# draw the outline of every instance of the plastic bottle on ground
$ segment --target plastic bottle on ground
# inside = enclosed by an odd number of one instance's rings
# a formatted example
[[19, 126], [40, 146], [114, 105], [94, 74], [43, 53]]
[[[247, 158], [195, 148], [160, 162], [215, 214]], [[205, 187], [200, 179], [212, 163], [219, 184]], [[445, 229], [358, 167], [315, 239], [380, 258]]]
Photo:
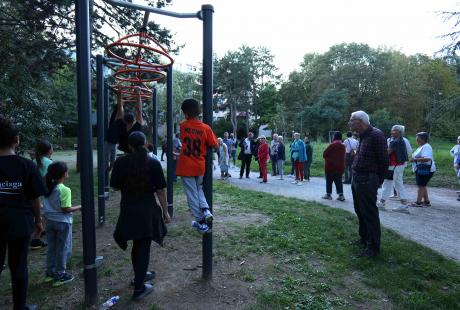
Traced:
[[109, 299], [103, 304], [99, 307], [99, 310], [105, 310], [109, 309], [113, 306], [119, 301], [120, 297], [118, 296], [114, 296]]

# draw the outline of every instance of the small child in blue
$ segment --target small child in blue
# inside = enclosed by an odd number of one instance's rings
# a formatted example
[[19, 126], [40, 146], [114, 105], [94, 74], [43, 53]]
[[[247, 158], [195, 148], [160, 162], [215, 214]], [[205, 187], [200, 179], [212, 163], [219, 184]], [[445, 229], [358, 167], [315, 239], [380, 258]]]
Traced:
[[46, 234], [48, 243], [47, 260], [47, 265], [45, 282], [53, 282], [53, 287], [57, 287], [74, 279], [72, 275], [66, 272], [67, 261], [70, 256], [72, 248], [72, 227], [73, 219], [72, 212], [80, 210], [82, 206], [71, 206], [71, 190], [63, 184], [69, 176], [67, 165], [63, 162], [55, 162], [49, 165], [46, 177], [46, 186], [48, 191], [44, 200], [44, 215], [47, 221]]

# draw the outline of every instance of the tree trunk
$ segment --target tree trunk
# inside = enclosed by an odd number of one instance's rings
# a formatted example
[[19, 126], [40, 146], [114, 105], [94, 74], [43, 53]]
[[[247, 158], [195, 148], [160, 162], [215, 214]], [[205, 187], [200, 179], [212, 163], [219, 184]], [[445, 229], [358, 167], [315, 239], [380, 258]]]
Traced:
[[234, 137], [237, 138], [237, 112], [236, 101], [230, 104], [231, 121], [233, 130]]

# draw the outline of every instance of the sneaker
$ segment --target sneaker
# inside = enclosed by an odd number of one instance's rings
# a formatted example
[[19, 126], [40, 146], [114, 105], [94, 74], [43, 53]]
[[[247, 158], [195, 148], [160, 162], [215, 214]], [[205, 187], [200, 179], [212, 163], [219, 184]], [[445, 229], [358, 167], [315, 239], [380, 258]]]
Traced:
[[426, 202], [427, 201], [423, 202], [422, 206], [423, 204], [423, 207], [431, 207], [431, 205], [430, 201]]
[[268, 183], [265, 181], [260, 181], [259, 183], [264, 184]]
[[377, 202], [377, 208], [380, 210], [384, 210], [382, 211], [386, 210], [385, 203], [385, 201], [383, 200], [381, 200]]
[[242, 179], [244, 177], [240, 176], [239, 179]]
[[410, 207], [423, 207], [422, 203], [418, 202], [413, 202], [408, 205]]
[[203, 209], [203, 214], [206, 222], [209, 223], [213, 221], [213, 216], [209, 209]]
[[39, 249], [40, 249], [47, 246], [48, 245], [47, 242], [43, 241], [39, 239], [32, 239], [30, 243], [30, 247], [32, 250]]
[[409, 211], [409, 207], [406, 205], [402, 205], [397, 207], [396, 207], [391, 210], [394, 212], [409, 213], [410, 213]]
[[342, 202], [346, 200], [343, 194], [341, 194], [337, 197], [337, 201], [338, 200]]
[[44, 283], [51, 283], [55, 278], [55, 277], [54, 273], [52, 273], [46, 272], [45, 279], [44, 278]]
[[73, 281], [74, 279], [73, 275], [65, 272], [61, 274], [57, 274], [55, 278], [54, 279], [53, 287], [58, 287], [66, 283]]
[[331, 200], [332, 200], [332, 198], [330, 194], [324, 194], [326, 195], [322, 196], [322, 199]]
[[399, 200], [399, 197], [396, 195], [391, 195], [389, 198], [389, 199], [394, 200]]
[[299, 183], [298, 181], [296, 185], [298, 186], [302, 186], [303, 184], [302, 180], [301, 182], [300, 180]]
[[297, 184], [298, 182], [299, 181], [295, 180], [290, 183], [292, 184]]
[[142, 290], [138, 291], [134, 291], [132, 298], [134, 300], [140, 300], [148, 295], [153, 292], [154, 289], [152, 284], [148, 283], [144, 283], [144, 287]]
[[210, 230], [207, 224], [201, 224], [196, 221], [192, 221], [192, 227], [194, 228], [199, 232], [203, 234], [210, 232]]
[[251, 177], [247, 176], [245, 177], [248, 179]]
[[[154, 279], [155, 277], [156, 276], [154, 271], [148, 271], [148, 273], [147, 271], [144, 279], [144, 282], [148, 282]], [[134, 286], [135, 282], [134, 283], [134, 279], [130, 282], [130, 286]]]
[[283, 177], [279, 177], [281, 178], [276, 178], [279, 180], [284, 180]]

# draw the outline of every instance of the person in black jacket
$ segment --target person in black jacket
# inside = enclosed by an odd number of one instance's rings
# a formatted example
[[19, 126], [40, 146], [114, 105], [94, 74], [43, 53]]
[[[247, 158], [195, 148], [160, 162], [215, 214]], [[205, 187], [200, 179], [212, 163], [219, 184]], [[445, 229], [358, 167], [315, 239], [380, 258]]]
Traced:
[[0, 275], [3, 270], [7, 249], [8, 251], [8, 265], [11, 275], [11, 282], [13, 297], [14, 309], [38, 309], [36, 305], [30, 305], [26, 307], [26, 302], [28, 282], [28, 275], [27, 260], [30, 237], [32, 233], [39, 236], [43, 229], [42, 218], [40, 214], [41, 205], [39, 197], [45, 195], [45, 190], [42, 178], [37, 167], [32, 161], [16, 155], [15, 150], [19, 144], [19, 131], [10, 120], [0, 114]]
[[[133, 299], [140, 299], [153, 291], [153, 285], [144, 282], [149, 280], [146, 276], [149, 263], [151, 240], [155, 241], [161, 245], [167, 229], [164, 224], [170, 222], [166, 199], [166, 182], [160, 162], [148, 156], [145, 146], [146, 138], [142, 132], [137, 131], [130, 134], [127, 141], [132, 152], [126, 156], [119, 157], [115, 162], [111, 177], [110, 184], [114, 189], [121, 191], [120, 212], [113, 238], [124, 251], [127, 247], [127, 241], [132, 240], [133, 244], [131, 255], [132, 262], [135, 275]], [[162, 208], [157, 203], [154, 194], [158, 196]]]
[[246, 168], [246, 178], [249, 178], [250, 168], [252, 157], [252, 156], [256, 154], [256, 143], [253, 138], [253, 133], [249, 131], [247, 138], [243, 139], [239, 144], [240, 148], [241, 148], [240, 152], [238, 156], [238, 159], [242, 161], [242, 163], [240, 171], [240, 180], [243, 176], [243, 172], [244, 173]]
[[277, 168], [279, 175], [279, 180], [283, 180], [284, 172], [285, 158], [286, 160], [285, 153], [285, 149], [284, 140], [283, 136], [278, 136], [278, 144], [276, 156], [276, 160]]

